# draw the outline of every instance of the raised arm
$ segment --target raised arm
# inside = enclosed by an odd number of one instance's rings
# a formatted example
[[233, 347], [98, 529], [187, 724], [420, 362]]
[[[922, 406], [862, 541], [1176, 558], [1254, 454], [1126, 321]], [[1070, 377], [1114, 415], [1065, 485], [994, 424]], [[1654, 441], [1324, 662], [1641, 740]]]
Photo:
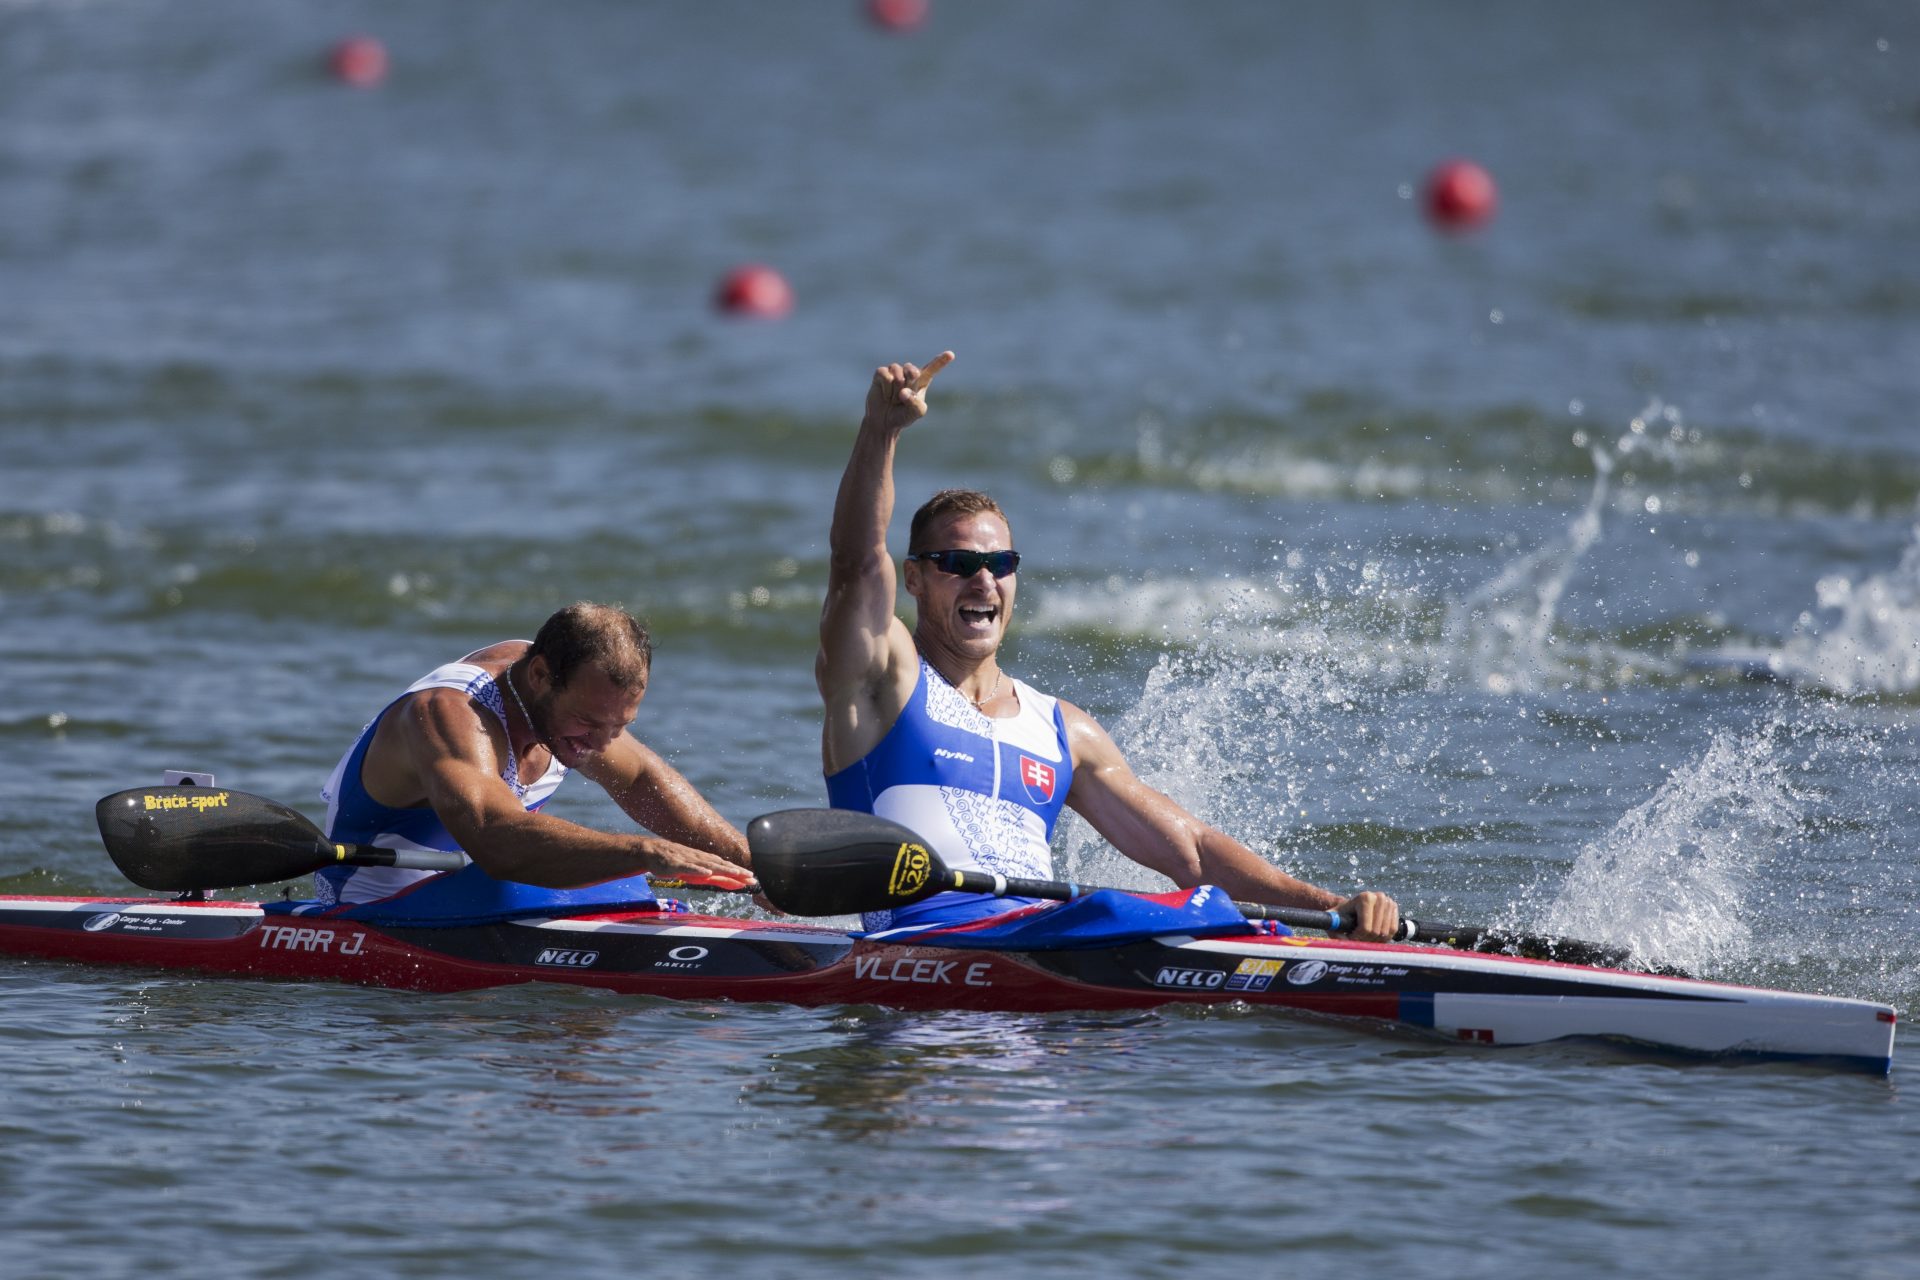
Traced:
[[828, 582], [821, 623], [815, 678], [826, 707], [822, 757], [829, 773], [866, 754], [886, 731], [910, 694], [916, 671], [912, 636], [895, 614], [896, 566], [885, 544], [894, 505], [893, 463], [899, 434], [926, 414], [928, 383], [955, 357], [949, 350], [920, 367], [910, 363], [885, 365], [875, 370], [855, 444], [837, 493], [830, 532]]
[[1100, 835], [1127, 857], [1165, 875], [1183, 888], [1209, 882], [1242, 901], [1352, 913], [1359, 921], [1353, 935], [1361, 940], [1382, 941], [1391, 937], [1398, 922], [1398, 906], [1387, 895], [1370, 891], [1347, 897], [1306, 883], [1274, 867], [1250, 849], [1189, 813], [1174, 800], [1140, 780], [1105, 730], [1083, 710], [1062, 701], [1075, 770], [1066, 803], [1089, 822]]
[[[470, 697], [458, 689], [434, 689], [410, 696], [396, 711], [397, 744], [403, 767], [388, 771], [396, 784], [401, 775], [410, 774], [444, 825], [475, 863], [493, 877], [551, 888], [570, 888], [642, 872], [681, 875], [737, 875], [745, 857], [738, 860], [663, 836], [601, 832], [544, 813], [527, 811], [501, 776], [505, 734], [479, 716]], [[729, 847], [717, 834], [711, 848]]]

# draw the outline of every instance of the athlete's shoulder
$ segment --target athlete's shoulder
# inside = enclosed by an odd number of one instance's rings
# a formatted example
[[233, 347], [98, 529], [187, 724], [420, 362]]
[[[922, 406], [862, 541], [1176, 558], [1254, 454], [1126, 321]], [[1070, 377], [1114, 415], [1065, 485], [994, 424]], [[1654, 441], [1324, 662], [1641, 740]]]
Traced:
[[482, 666], [490, 666], [515, 661], [531, 648], [531, 641], [523, 639], [510, 639], [493, 643], [464, 656], [458, 663]]
[[413, 682], [405, 692], [410, 695], [436, 689], [455, 689], [477, 696], [498, 679], [498, 672], [525, 652], [528, 641], [507, 641], [476, 651], [457, 660], [440, 665]]
[[1124, 763], [1124, 759], [1118, 747], [1103, 726], [1090, 714], [1064, 698], [1057, 701], [1074, 763], [1078, 766]]

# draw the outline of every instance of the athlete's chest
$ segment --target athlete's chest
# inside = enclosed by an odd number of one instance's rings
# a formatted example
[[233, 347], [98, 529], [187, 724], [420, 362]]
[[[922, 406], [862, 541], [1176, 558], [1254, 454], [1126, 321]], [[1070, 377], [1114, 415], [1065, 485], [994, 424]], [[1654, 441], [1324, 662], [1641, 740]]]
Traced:
[[925, 716], [892, 743], [895, 759], [889, 763], [904, 777], [898, 778], [1007, 800], [1037, 810], [1056, 805], [1071, 772], [1060, 733], [1053, 724], [1029, 708], [1016, 717], [991, 718], [976, 714], [949, 717]]

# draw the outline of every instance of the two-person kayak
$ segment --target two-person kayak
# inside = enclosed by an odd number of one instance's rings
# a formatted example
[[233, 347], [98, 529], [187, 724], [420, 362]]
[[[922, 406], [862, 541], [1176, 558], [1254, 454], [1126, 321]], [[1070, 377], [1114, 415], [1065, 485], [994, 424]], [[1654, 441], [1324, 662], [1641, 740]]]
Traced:
[[[1485, 1047], [1589, 1038], [1693, 1055], [1804, 1061], [1876, 1073], [1890, 1071], [1896, 1011], [1873, 1001], [1735, 985], [1628, 968], [1624, 953], [1589, 943], [1409, 927], [1409, 937], [1443, 937], [1457, 945], [1375, 944], [1286, 932], [1249, 916], [1340, 928], [1328, 914], [1236, 905], [1209, 887], [1166, 894], [1131, 894], [949, 871], [905, 829], [867, 816], [811, 810], [764, 816], [748, 828], [762, 885], [778, 905], [808, 914], [841, 914], [952, 890], [1068, 899], [970, 925], [866, 934], [823, 925], [697, 914], [667, 903], [620, 907], [583, 902], [490, 915], [453, 894], [429, 889], [390, 903], [322, 911], [313, 903], [204, 901], [204, 888], [284, 879], [325, 862], [394, 855], [327, 843], [297, 812], [244, 793], [151, 788], [108, 796], [98, 809], [104, 839], [118, 866], [143, 887], [185, 890], [183, 898], [0, 896], [0, 954], [93, 964], [139, 966], [245, 978], [318, 980], [443, 993], [540, 981], [662, 998], [1024, 1012], [1131, 1009], [1229, 1002], [1416, 1028], [1442, 1039]], [[434, 879], [457, 888], [458, 873]]]
[[296, 916], [257, 903], [164, 901], [148, 898], [0, 896], [0, 954], [47, 959], [162, 968], [246, 978], [322, 980], [444, 993], [540, 981], [674, 999], [877, 1005], [923, 1010], [1107, 1010], [1226, 1002], [1401, 1024], [1474, 1045], [1514, 1045], [1586, 1037], [1696, 1054], [1808, 1060], [1883, 1074], [1890, 1069], [1895, 1011], [1870, 1002], [1407, 944], [1367, 944], [1311, 936], [1149, 937], [1104, 945], [1019, 950], [874, 941], [835, 928], [665, 911], [592, 914], [427, 927]]

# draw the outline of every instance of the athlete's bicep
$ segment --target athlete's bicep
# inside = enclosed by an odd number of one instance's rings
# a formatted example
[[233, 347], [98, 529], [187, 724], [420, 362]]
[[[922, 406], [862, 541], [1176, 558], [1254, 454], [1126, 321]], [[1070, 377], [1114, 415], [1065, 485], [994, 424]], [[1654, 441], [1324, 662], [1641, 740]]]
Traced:
[[901, 651], [912, 647], [911, 636], [895, 613], [894, 568], [892, 560], [882, 553], [858, 571], [837, 571], [831, 576], [820, 622], [820, 646], [816, 664], [816, 679], [823, 693], [870, 681], [899, 662]]

